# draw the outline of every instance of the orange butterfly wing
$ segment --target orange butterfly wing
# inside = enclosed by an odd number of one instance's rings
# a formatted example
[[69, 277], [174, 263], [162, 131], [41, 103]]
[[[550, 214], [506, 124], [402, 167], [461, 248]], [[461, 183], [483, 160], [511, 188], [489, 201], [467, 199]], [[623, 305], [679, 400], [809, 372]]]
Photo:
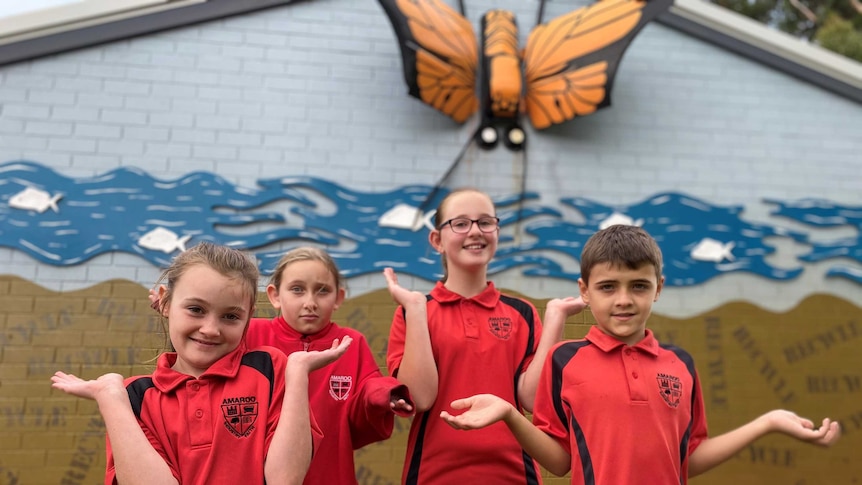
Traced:
[[627, 46], [642, 27], [654, 17], [669, 7], [673, 0], [604, 0], [564, 15], [537, 27], [530, 33], [524, 53], [526, 91], [525, 108], [535, 128], [540, 129], [591, 113], [610, 104], [610, 92], [617, 67]]
[[473, 29], [468, 20], [447, 5], [438, 0], [379, 0], [391, 21], [401, 48], [404, 74], [410, 95], [416, 97], [460, 123], [466, 121], [478, 108], [478, 100], [475, 93], [476, 71], [478, 60], [476, 39]]

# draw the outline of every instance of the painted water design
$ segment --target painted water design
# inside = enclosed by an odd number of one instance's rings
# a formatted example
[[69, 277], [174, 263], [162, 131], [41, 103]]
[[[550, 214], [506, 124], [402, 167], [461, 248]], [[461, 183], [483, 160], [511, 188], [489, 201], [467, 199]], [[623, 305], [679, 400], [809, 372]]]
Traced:
[[[346, 277], [378, 272], [387, 267], [431, 281], [440, 278], [440, 260], [427, 241], [427, 226], [431, 211], [447, 192], [444, 188], [427, 201], [432, 186], [405, 186], [391, 191], [374, 193], [357, 191], [323, 179], [307, 177], [262, 178], [254, 188], [237, 186], [214, 174], [196, 171], [174, 180], [160, 180], [137, 168], [120, 168], [95, 177], [70, 178], [40, 164], [21, 161], [0, 165], [0, 245], [20, 250], [43, 263], [60, 266], [76, 265], [109, 251], [135, 254], [162, 268], [176, 253], [201, 241], [211, 241], [251, 251], [259, 258], [262, 273], [269, 274], [285, 249], [310, 244], [326, 248], [336, 259]], [[501, 221], [500, 245], [489, 274], [515, 270], [528, 277], [547, 277], [577, 281], [577, 259], [584, 243], [597, 229], [613, 222], [641, 225], [657, 239], [664, 253], [666, 284], [673, 286], [696, 285], [723, 273], [744, 272], [775, 280], [790, 280], [800, 275], [806, 263], [836, 259], [828, 274], [862, 283], [862, 269], [847, 265], [847, 258], [862, 264], [862, 245], [858, 237], [812, 243], [808, 232], [790, 231], [778, 225], [754, 224], [742, 219], [742, 206], [724, 207], [678, 193], [661, 193], [631, 205], [613, 206], [581, 197], [563, 198], [557, 207], [545, 206], [534, 192], [521, 197], [517, 194], [495, 199]], [[848, 207], [821, 200], [767, 201], [779, 206], [772, 214], [817, 228], [844, 226], [862, 229], [862, 207]], [[765, 240], [785, 236], [812, 249], [798, 258], [798, 268], [777, 268], [766, 261], [776, 251]], [[563, 214], [562, 207], [581, 214], [578, 219]]]

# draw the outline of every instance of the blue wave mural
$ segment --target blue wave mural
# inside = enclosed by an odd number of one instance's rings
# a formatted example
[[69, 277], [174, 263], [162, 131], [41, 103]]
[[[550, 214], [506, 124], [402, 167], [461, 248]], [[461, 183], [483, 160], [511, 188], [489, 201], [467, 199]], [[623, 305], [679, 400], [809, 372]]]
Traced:
[[[43, 263], [60, 266], [77, 265], [106, 252], [124, 252], [138, 255], [154, 265], [165, 266], [178, 251], [205, 240], [255, 252], [263, 273], [269, 275], [285, 249], [310, 244], [325, 247], [336, 259], [346, 278], [379, 271], [386, 266], [431, 281], [440, 278], [440, 259], [427, 242], [427, 230], [432, 210], [448, 191], [417, 185], [376, 193], [356, 191], [330, 181], [311, 177], [287, 177], [259, 180], [255, 188], [239, 187], [212, 173], [194, 172], [174, 180], [160, 180], [137, 168], [120, 168], [94, 177], [70, 178], [38, 163], [23, 161], [0, 164], [0, 245], [20, 250]], [[862, 264], [860, 237], [812, 243], [809, 234], [771, 225], [750, 223], [741, 218], [742, 206], [723, 207], [679, 193], [661, 193], [631, 205], [608, 205], [581, 197], [563, 198], [554, 207], [543, 204], [536, 193], [508, 195], [495, 200], [502, 225], [499, 249], [488, 273], [518, 270], [522, 275], [575, 281], [579, 277], [577, 262], [582, 246], [593, 232], [613, 222], [641, 225], [657, 239], [664, 253], [667, 286], [698, 285], [722, 273], [745, 272], [776, 280], [790, 280], [801, 274], [805, 262], [851, 257]], [[768, 201], [780, 207], [772, 214], [819, 227], [850, 226], [858, 228], [862, 225], [862, 208], [845, 207], [825, 201]], [[776, 251], [765, 239], [783, 236], [813, 247], [810, 253], [799, 257], [799, 268], [784, 269], [771, 266], [765, 259]], [[862, 270], [837, 264], [828, 274], [862, 283]], [[569, 207], [583, 216], [574, 220], [560, 209]]]
[[[799, 259], [806, 262], [815, 262], [825, 260], [846, 258], [862, 264], [862, 206], [848, 206], [821, 199], [804, 199], [798, 201], [788, 202], [773, 200], [766, 200], [778, 206], [771, 214], [791, 219], [810, 226], [822, 228], [836, 228], [849, 227], [855, 230], [855, 236], [839, 238], [820, 242], [808, 240], [804, 241], [812, 246], [811, 252], [800, 256]], [[862, 268], [837, 265], [828, 269], [827, 276], [841, 277], [849, 279], [858, 283], [862, 283]]]

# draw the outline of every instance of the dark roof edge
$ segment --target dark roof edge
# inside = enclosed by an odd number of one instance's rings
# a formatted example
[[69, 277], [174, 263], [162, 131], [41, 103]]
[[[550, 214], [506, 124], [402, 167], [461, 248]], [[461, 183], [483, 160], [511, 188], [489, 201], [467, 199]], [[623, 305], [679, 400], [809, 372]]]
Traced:
[[207, 0], [203, 2], [181, 6], [88, 26], [38, 37], [0, 45], [0, 65], [4, 65], [104, 43], [198, 23], [296, 2], [300, 0]]
[[768, 27], [737, 13], [701, 0], [676, 0], [671, 10], [657, 19], [660, 23], [776, 69], [856, 102], [862, 103], [862, 64], [818, 46]]

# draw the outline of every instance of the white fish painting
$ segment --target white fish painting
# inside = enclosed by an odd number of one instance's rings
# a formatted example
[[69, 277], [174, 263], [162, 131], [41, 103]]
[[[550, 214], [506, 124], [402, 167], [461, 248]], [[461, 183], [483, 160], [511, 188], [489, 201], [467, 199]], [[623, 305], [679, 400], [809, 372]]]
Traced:
[[618, 212], [613, 212], [610, 216], [603, 220], [599, 224], [599, 229], [605, 229], [613, 225], [623, 225], [636, 226], [640, 227], [644, 221], [643, 219], [639, 219], [635, 220], [629, 216]]
[[423, 215], [419, 208], [406, 204], [401, 203], [389, 210], [380, 217], [378, 224], [381, 227], [390, 227], [402, 229], [409, 229], [415, 232], [424, 226], [430, 229], [434, 229], [431, 220], [437, 210], [432, 210]]
[[693, 259], [700, 261], [720, 263], [726, 259], [731, 262], [735, 259], [732, 253], [735, 243], [731, 242], [726, 243], [710, 238], [704, 238], [692, 249], [690, 254]]
[[185, 243], [193, 236], [189, 235], [180, 237], [171, 230], [161, 227], [157, 227], [142, 236], [138, 241], [138, 245], [146, 249], [157, 250], [170, 254], [176, 250], [185, 251]]
[[33, 210], [39, 213], [44, 213], [49, 207], [55, 212], [60, 212], [57, 203], [62, 197], [62, 194], [56, 194], [52, 197], [49, 193], [42, 190], [31, 187], [27, 188], [11, 197], [9, 201], [9, 206], [15, 208], [25, 210]]

